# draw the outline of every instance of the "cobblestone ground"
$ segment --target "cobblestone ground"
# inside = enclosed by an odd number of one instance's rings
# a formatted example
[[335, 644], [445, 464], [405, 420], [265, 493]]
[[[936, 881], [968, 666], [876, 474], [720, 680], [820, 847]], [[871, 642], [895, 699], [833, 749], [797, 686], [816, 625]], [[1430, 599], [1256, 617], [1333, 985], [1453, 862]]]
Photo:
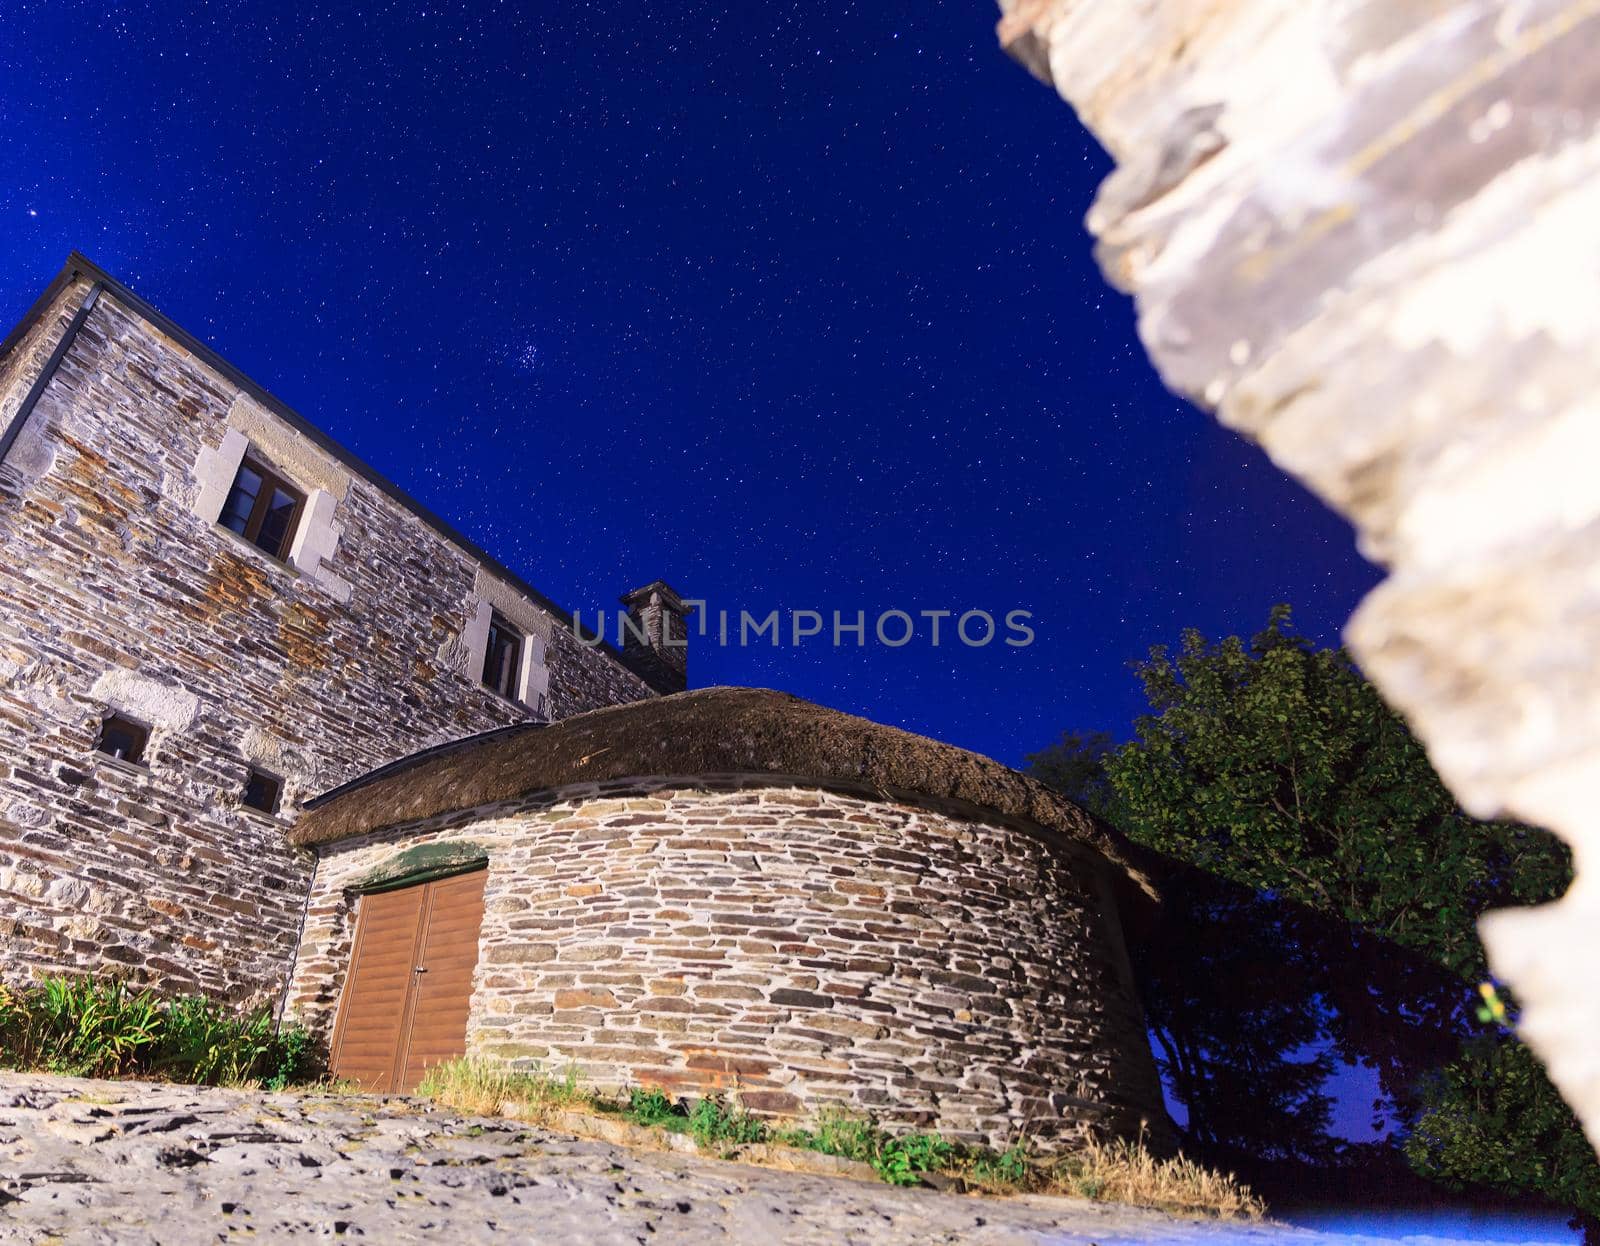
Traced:
[[0, 1240], [177, 1244], [338, 1237], [383, 1243], [572, 1242], [1043, 1243], [1059, 1246], [1124, 1243], [1317, 1245], [1334, 1239], [1273, 1225], [1234, 1227], [1067, 1199], [987, 1199], [773, 1170], [664, 1153], [637, 1151], [501, 1120], [464, 1118], [408, 1099], [245, 1092], [0, 1073]]

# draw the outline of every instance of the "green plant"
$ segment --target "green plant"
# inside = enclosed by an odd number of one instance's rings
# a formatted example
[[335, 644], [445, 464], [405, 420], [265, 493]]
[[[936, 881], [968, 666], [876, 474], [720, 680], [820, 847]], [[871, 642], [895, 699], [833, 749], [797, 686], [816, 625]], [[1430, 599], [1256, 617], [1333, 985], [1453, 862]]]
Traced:
[[6, 993], [0, 1004], [0, 1061], [13, 1067], [36, 1068], [63, 1074], [86, 1076], [119, 1076], [135, 1068], [144, 1052], [157, 1041], [160, 1016], [156, 1001], [147, 993], [131, 994], [121, 982], [61, 977]]
[[727, 1106], [719, 1098], [707, 1097], [700, 1100], [688, 1116], [688, 1131], [700, 1146], [711, 1146], [719, 1143], [731, 1146], [766, 1142], [769, 1132], [765, 1124], [747, 1113]]
[[954, 1150], [951, 1143], [933, 1133], [911, 1133], [893, 1137], [880, 1137], [876, 1154], [870, 1160], [873, 1168], [883, 1180], [892, 1185], [907, 1186], [920, 1184], [924, 1175], [945, 1168], [953, 1158]]
[[280, 1091], [290, 1084], [301, 1079], [310, 1071], [314, 1049], [310, 1032], [297, 1024], [279, 1029], [275, 1046], [270, 1058], [270, 1068], [262, 1083], [268, 1091]]
[[634, 1088], [630, 1093], [626, 1115], [636, 1123], [649, 1126], [681, 1128], [685, 1120], [685, 1112], [658, 1087], [647, 1088]]
[[848, 1159], [870, 1161], [876, 1152], [879, 1132], [867, 1119], [830, 1111], [820, 1114], [812, 1130], [798, 1129], [789, 1132], [792, 1145]]
[[84, 1076], [159, 1076], [208, 1084], [238, 1084], [261, 1079], [276, 1089], [309, 1071], [310, 1037], [296, 1026], [278, 1032], [265, 1009], [245, 1018], [200, 995], [162, 1001], [149, 992], [132, 993], [121, 981], [57, 977], [14, 989], [0, 989], [0, 1065]]
[[973, 1176], [980, 1183], [1006, 1186], [1023, 1187], [1028, 1184], [1032, 1173], [1029, 1151], [1025, 1142], [1014, 1143], [1003, 1152], [981, 1150], [972, 1156], [970, 1168]]
[[273, 1063], [275, 1041], [270, 1014], [263, 1011], [242, 1019], [212, 1000], [199, 996], [189, 996], [174, 1000], [168, 1008], [162, 1040], [153, 1063], [154, 1069], [177, 1078], [205, 1084], [234, 1085], [251, 1080]]
[[924, 1174], [946, 1168], [958, 1154], [954, 1145], [934, 1133], [914, 1133], [896, 1136], [889, 1134], [867, 1119], [838, 1112], [822, 1113], [811, 1129], [783, 1130], [773, 1137], [781, 1143], [840, 1157], [869, 1163], [882, 1180], [895, 1185], [914, 1185], [920, 1182]]

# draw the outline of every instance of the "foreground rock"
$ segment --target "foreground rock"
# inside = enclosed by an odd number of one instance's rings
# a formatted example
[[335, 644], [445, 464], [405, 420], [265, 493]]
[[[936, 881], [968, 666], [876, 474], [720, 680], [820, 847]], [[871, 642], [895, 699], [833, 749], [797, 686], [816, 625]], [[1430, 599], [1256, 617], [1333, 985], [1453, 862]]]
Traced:
[[343, 1236], [386, 1243], [507, 1241], [611, 1243], [700, 1241], [947, 1242], [1153, 1243], [1318, 1242], [1321, 1237], [1270, 1226], [1235, 1227], [1174, 1219], [1151, 1212], [1054, 1198], [982, 1199], [627, 1149], [503, 1120], [462, 1118], [411, 1099], [259, 1093], [0, 1073], [0, 1240], [179, 1244], [205, 1241]]
[[1450, 789], [1478, 816], [1510, 815], [1554, 830], [1574, 847], [1580, 878], [1559, 904], [1490, 914], [1481, 929], [1495, 974], [1510, 981], [1526, 1009], [1520, 1029], [1600, 1146], [1600, 994], [1587, 987], [1600, 938], [1600, 821], [1595, 812], [1600, 773], [1600, 506], [1597, 392], [1600, 292], [1600, 4], [1593, 0], [1233, 0], [1000, 0], [1002, 41], [1065, 97], [1118, 163], [1087, 219], [1108, 279], [1137, 297], [1141, 337], [1165, 380], [1261, 447], [1355, 525], [1363, 552], [1391, 571], [1354, 616], [1345, 636], [1367, 674], [1410, 722]]

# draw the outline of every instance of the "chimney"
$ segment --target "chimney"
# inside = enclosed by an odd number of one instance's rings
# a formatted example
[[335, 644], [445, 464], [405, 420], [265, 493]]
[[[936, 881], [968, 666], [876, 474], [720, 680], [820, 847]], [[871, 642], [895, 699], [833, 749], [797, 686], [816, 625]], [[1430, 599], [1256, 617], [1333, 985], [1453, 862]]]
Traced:
[[681, 692], [687, 688], [687, 618], [693, 608], [686, 605], [677, 592], [662, 581], [658, 580], [622, 596], [619, 601], [628, 609], [627, 621], [622, 630], [622, 653], [631, 666], [661, 693]]

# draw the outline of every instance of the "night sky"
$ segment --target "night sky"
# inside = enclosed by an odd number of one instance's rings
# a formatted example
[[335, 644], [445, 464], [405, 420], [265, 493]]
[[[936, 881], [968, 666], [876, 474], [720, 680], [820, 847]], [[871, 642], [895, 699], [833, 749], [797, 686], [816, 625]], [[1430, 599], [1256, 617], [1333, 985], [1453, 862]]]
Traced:
[[1068, 727], [1125, 733], [1142, 702], [1126, 663], [1189, 625], [1214, 633], [1256, 629], [1274, 601], [1291, 601], [1305, 630], [1328, 641], [1377, 574], [1354, 553], [1348, 529], [1247, 445], [1164, 391], [1137, 345], [1129, 303], [1100, 280], [1081, 221], [1109, 162], [1057, 98], [997, 50], [991, 2], [583, 3], [324, 6], [224, 3], [183, 15], [179, 4], [8, 4], [0, 42], [0, 319], [16, 320], [76, 246], [561, 603], [589, 613], [655, 577], [728, 611], [1032, 610], [1035, 644], [844, 648], [813, 639], [797, 649], [693, 647], [691, 682], [772, 686], [1017, 762]]

